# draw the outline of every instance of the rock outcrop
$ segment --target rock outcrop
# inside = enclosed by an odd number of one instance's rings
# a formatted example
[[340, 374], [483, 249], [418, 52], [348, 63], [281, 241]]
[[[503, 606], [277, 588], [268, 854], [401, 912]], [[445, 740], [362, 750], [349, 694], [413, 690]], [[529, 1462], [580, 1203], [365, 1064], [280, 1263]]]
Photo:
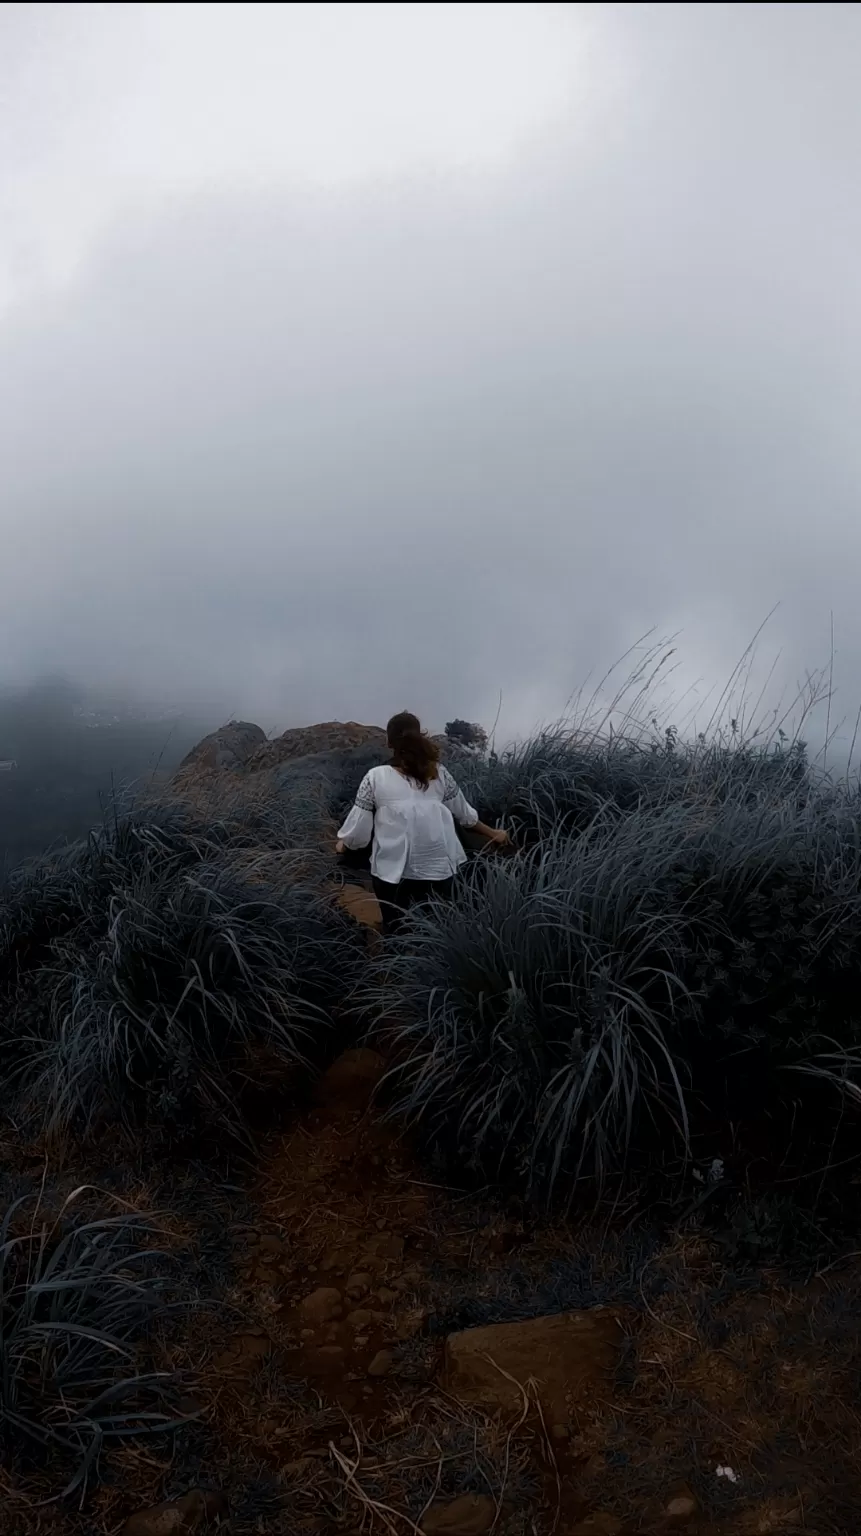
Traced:
[[245, 765], [267, 742], [266, 734], [261, 727], [251, 722], [239, 721], [230, 721], [197, 744], [183, 760], [178, 771], [177, 778], [193, 772], [237, 769]]
[[274, 739], [264, 740], [248, 758], [246, 764], [250, 771], [276, 767], [295, 759], [322, 753], [350, 751], [358, 747], [372, 746], [378, 749], [383, 760], [387, 754], [386, 732], [381, 728], [350, 722], [326, 722], [312, 726], [290, 728]]

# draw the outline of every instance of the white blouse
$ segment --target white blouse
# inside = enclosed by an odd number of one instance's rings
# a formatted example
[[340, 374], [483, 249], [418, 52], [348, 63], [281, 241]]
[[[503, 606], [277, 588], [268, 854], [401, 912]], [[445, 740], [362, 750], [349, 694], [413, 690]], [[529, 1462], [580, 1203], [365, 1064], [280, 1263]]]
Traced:
[[354, 805], [337, 836], [350, 850], [366, 847], [373, 837], [371, 873], [385, 883], [396, 884], [405, 878], [427, 881], [449, 879], [467, 858], [456, 833], [455, 819], [466, 827], [474, 826], [479, 818], [446, 768], [440, 764], [437, 777], [424, 788], [388, 764], [373, 768], [362, 780]]

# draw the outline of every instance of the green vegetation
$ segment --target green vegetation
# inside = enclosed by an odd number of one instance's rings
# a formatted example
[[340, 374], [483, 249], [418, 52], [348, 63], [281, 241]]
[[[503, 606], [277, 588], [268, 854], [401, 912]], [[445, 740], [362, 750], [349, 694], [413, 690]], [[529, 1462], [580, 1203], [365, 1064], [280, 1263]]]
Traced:
[[152, 1229], [132, 1214], [87, 1219], [69, 1198], [52, 1215], [37, 1197], [12, 1201], [0, 1222], [0, 1446], [6, 1458], [22, 1465], [57, 1460], [69, 1494], [80, 1488], [96, 1472], [100, 1452], [107, 1442], [163, 1434], [177, 1422], [177, 1385], [171, 1374], [144, 1366], [142, 1350], [170, 1311], [175, 1277], [169, 1256], [151, 1246]]
[[13, 1090], [16, 1107], [52, 1132], [82, 1132], [112, 1121], [184, 1130], [205, 1119], [237, 1135], [244, 1129], [239, 1087], [254, 1050], [297, 1067], [311, 1041], [316, 1052], [331, 1025], [331, 1010], [356, 974], [360, 937], [320, 888], [320, 864], [295, 847], [295, 826], [280, 804], [264, 803], [211, 820], [182, 801], [168, 800], [116, 815], [99, 833], [47, 860], [22, 866], [11, 875], [0, 911], [0, 1000], [6, 1087]]

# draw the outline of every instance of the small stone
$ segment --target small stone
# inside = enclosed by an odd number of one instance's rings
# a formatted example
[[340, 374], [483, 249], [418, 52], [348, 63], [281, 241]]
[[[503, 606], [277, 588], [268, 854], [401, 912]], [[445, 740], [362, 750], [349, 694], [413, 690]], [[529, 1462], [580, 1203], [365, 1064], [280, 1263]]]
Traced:
[[396, 1299], [396, 1292], [388, 1287], [382, 1287], [375, 1293], [377, 1298], [382, 1305], [391, 1305]]
[[379, 1219], [376, 1224], [377, 1230], [379, 1231], [383, 1231], [386, 1229], [387, 1223], [385, 1219]]
[[364, 1256], [367, 1261], [380, 1263], [397, 1262], [402, 1260], [405, 1245], [403, 1237], [390, 1233], [383, 1233], [372, 1239], [365, 1245]]
[[373, 1312], [363, 1309], [358, 1309], [349, 1313], [346, 1320], [348, 1325], [355, 1329], [361, 1329], [370, 1326], [373, 1321]]
[[569, 1438], [569, 1430], [566, 1424], [556, 1423], [551, 1426], [551, 1435], [553, 1439], [560, 1442], [565, 1441]]
[[404, 1270], [402, 1274], [390, 1280], [390, 1285], [399, 1292], [401, 1292], [413, 1289], [421, 1283], [422, 1277], [421, 1271], [416, 1269]]
[[368, 1366], [368, 1374], [375, 1377], [381, 1377], [387, 1375], [391, 1370], [394, 1363], [394, 1358], [391, 1351], [383, 1349], [376, 1354]]
[[354, 1346], [358, 1349], [363, 1349], [368, 1347], [370, 1341], [368, 1335], [357, 1335], [354, 1340]]
[[483, 1494], [467, 1494], [445, 1503], [433, 1503], [423, 1516], [421, 1529], [425, 1536], [482, 1536], [492, 1528], [496, 1515], [496, 1508], [492, 1499]]
[[623, 1529], [622, 1521], [609, 1512], [596, 1511], [581, 1521], [570, 1527], [570, 1536], [621, 1536]]
[[361, 1299], [369, 1292], [372, 1282], [372, 1278], [370, 1274], [363, 1272], [356, 1272], [348, 1277], [345, 1289], [347, 1296], [352, 1299]]
[[666, 1506], [666, 1516], [672, 1520], [686, 1520], [697, 1514], [698, 1506], [696, 1498], [687, 1486], [678, 1488]]
[[340, 1316], [342, 1311], [341, 1293], [333, 1287], [320, 1287], [302, 1300], [299, 1310], [304, 1321], [320, 1326]]
[[427, 1321], [427, 1311], [423, 1308], [416, 1308], [405, 1314], [398, 1319], [396, 1330], [396, 1335], [399, 1340], [406, 1340], [414, 1337], [421, 1333]]
[[227, 1506], [223, 1495], [195, 1489], [173, 1501], [168, 1501], [130, 1516], [122, 1527], [121, 1536], [180, 1536], [200, 1530], [211, 1520], [224, 1513]]
[[311, 1328], [304, 1328], [300, 1330], [300, 1339], [305, 1340], [311, 1339], [315, 1337], [315, 1330]]

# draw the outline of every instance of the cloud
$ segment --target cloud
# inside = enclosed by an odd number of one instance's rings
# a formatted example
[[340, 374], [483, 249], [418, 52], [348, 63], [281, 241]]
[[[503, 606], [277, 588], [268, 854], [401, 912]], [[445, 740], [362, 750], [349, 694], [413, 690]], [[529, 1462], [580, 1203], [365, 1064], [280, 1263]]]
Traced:
[[[225, 175], [190, 175], [165, 198], [118, 205], [67, 281], [18, 298], [0, 327], [0, 459], [3, 463], [0, 653], [7, 676], [58, 665], [285, 724], [335, 717], [377, 720], [408, 704], [438, 724], [456, 714], [492, 720], [500, 690], [510, 730], [556, 713], [592, 666], [602, 667], [649, 627], [685, 631], [680, 686], [726, 674], [765, 615], [779, 601], [764, 647], [784, 650], [777, 676], [785, 681], [826, 656], [834, 610], [838, 681], [851, 707], [861, 648], [854, 596], [861, 452], [856, 432], [861, 300], [854, 268], [861, 113], [850, 65], [861, 25], [853, 8], [647, 7], [588, 12], [594, 58], [608, 59], [608, 91], [565, 104], [547, 77], [544, 120], [534, 103], [493, 163], [454, 164], [441, 129], [430, 171], [425, 160], [312, 183], [282, 166], [260, 182], [224, 150]], [[230, 119], [253, 93], [254, 68], [240, 68]], [[483, 7], [489, 36], [505, 8]], [[269, 71], [263, 122], [276, 100]], [[158, 138], [168, 185], [169, 146]]]

